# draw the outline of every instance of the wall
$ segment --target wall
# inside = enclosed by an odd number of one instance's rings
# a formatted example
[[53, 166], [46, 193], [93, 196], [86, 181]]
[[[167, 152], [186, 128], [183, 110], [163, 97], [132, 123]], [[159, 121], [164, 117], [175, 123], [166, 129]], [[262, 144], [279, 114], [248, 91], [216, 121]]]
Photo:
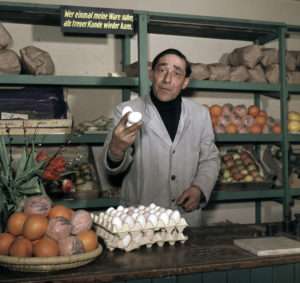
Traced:
[[[95, 38], [63, 37], [59, 28], [12, 24], [6, 24], [7, 29], [12, 33], [14, 40], [13, 49], [17, 50], [27, 45], [32, 44], [49, 51], [56, 65], [56, 75], [105, 75], [109, 72], [121, 71], [120, 42], [111, 37]], [[118, 8], [126, 8], [140, 10], [148, 10], [222, 17], [231, 17], [256, 20], [279, 21], [299, 25], [300, 3], [292, 0], [187, 0], [183, 1], [175, 0], [154, 0], [150, 1], [134, 0], [84, 0], [52, 0], [50, 4], [60, 4]], [[181, 37], [152, 35], [150, 39], [149, 48], [149, 61], [158, 52], [171, 46], [182, 50], [192, 62], [200, 62], [209, 63], [216, 62], [224, 52], [230, 52], [233, 48], [245, 45], [245, 43], [230, 41], [223, 41]], [[110, 116], [112, 107], [121, 101], [120, 91], [108, 90], [67, 89], [68, 101], [76, 123], [97, 118], [101, 114]], [[216, 206], [212, 209], [207, 211], [205, 217], [208, 223], [229, 220], [235, 222], [253, 222], [254, 216], [254, 203], [241, 204], [224, 204]], [[209, 93], [201, 93], [194, 96], [198, 102], [212, 104], [216, 102], [221, 104], [230, 99], [233, 104], [240, 104], [240, 98], [236, 95], [223, 94], [216, 99], [216, 95]], [[279, 220], [282, 214], [280, 205], [268, 202], [263, 205], [263, 221]], [[277, 117], [279, 112], [278, 102], [264, 101], [264, 106]], [[136, 38], [132, 39], [132, 62], [137, 59], [137, 45]], [[300, 44], [299, 40], [289, 40], [288, 49], [300, 49]], [[245, 104], [250, 104], [252, 96], [243, 94]], [[22, 0], [22, 2], [34, 3], [42, 3], [46, 1]], [[298, 104], [293, 102], [294, 111], [298, 108]], [[6, 2], [15, 2], [10, 0]]]

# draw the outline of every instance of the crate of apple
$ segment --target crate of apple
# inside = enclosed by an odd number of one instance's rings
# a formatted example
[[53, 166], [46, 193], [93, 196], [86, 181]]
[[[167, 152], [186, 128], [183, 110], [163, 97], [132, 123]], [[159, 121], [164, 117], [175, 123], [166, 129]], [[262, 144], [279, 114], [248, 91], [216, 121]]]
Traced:
[[222, 163], [221, 170], [220, 179], [220, 183], [242, 183], [261, 182], [265, 182], [265, 175], [263, 169], [259, 163], [255, 159], [253, 155], [248, 151], [243, 149], [241, 150], [229, 150], [221, 154]]

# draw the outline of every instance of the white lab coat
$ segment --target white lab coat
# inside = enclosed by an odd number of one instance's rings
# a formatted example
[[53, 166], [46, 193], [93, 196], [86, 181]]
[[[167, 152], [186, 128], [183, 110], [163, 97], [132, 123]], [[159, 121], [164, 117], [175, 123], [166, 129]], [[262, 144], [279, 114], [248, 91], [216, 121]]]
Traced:
[[[179, 209], [188, 223], [192, 226], [201, 226], [201, 209], [208, 201], [218, 176], [220, 165], [219, 153], [214, 142], [214, 135], [211, 123], [209, 112], [207, 108], [196, 103], [187, 98], [182, 98], [182, 108], [181, 115], [176, 135], [174, 141], [171, 140], [163, 122], [156, 108], [152, 102], [150, 96], [146, 96], [137, 98], [133, 100], [124, 102], [117, 106], [114, 113], [114, 121], [115, 125], [119, 122], [123, 108], [128, 105], [135, 111], [140, 111], [143, 116], [143, 125], [133, 147], [126, 152], [125, 157], [121, 164], [116, 168], [110, 168], [107, 162], [108, 145], [111, 138], [111, 132], [107, 137], [104, 148], [102, 161], [107, 174], [112, 175], [117, 175], [126, 172], [122, 183], [121, 200], [124, 205], [148, 205], [152, 203], [166, 208]], [[199, 186], [205, 197], [199, 208], [189, 213], [184, 213], [176, 204], [175, 199], [192, 184]]]

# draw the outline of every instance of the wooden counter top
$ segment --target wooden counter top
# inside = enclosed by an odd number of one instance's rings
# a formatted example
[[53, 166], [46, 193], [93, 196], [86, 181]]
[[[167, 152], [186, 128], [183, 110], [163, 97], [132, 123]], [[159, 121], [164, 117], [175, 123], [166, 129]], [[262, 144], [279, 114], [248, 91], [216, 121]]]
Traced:
[[222, 226], [192, 229], [186, 230], [189, 240], [184, 244], [178, 243], [174, 246], [165, 245], [164, 247], [155, 246], [149, 249], [145, 247], [138, 250], [127, 253], [120, 251], [111, 252], [107, 250], [93, 262], [85, 266], [78, 268], [59, 272], [41, 273], [32, 273], [10, 272], [4, 268], [0, 268], [0, 283], [7, 282], [42, 282], [46, 283], [55, 282], [76, 282], [80, 283], [101, 282], [124, 281], [134, 279], [151, 278], [167, 276], [173, 276], [193, 273], [247, 268], [251, 268], [300, 262], [300, 255], [257, 257], [233, 245], [232, 240], [235, 238], [243, 238], [259, 236], [262, 230], [257, 226], [236, 225]]

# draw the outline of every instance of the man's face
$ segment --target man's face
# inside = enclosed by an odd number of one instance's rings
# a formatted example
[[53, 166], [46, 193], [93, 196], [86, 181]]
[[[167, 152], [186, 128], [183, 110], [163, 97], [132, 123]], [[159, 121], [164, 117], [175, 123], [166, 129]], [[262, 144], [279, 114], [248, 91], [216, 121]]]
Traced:
[[165, 102], [173, 100], [179, 95], [182, 89], [186, 88], [189, 82], [189, 78], [185, 77], [186, 64], [184, 60], [176, 55], [172, 54], [168, 54], [160, 58], [154, 70], [151, 71], [150, 78], [152, 82], [152, 86], [154, 94], [159, 100]]

